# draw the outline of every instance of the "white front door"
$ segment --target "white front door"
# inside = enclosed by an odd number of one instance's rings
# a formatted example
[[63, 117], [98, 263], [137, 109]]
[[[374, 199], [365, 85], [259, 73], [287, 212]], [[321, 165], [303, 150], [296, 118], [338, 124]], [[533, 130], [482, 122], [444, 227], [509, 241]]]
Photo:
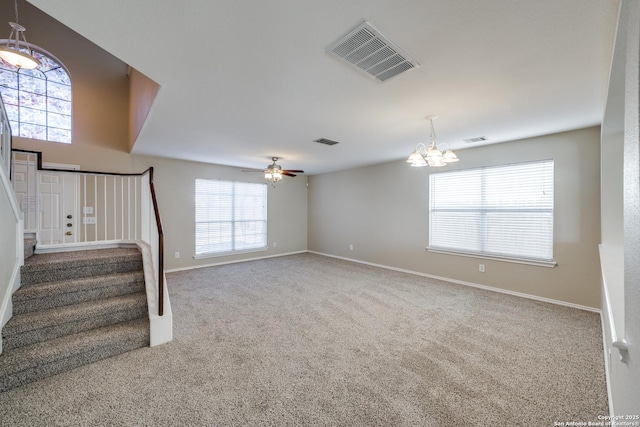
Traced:
[[[78, 199], [78, 179], [76, 175], [62, 172], [51, 172], [43, 170], [38, 172], [39, 180], [38, 184], [39, 200], [39, 243], [44, 244], [54, 244], [69, 243], [77, 241]], [[68, 169], [78, 169], [77, 166], [54, 164], [43, 164], [43, 168]]]
[[[78, 200], [79, 182], [78, 177], [72, 174], [61, 172], [37, 171], [35, 154], [20, 154], [20, 158], [14, 158], [12, 174], [14, 190], [23, 213], [24, 221], [24, 232], [37, 233], [39, 244], [52, 244], [69, 243], [77, 241], [77, 221], [79, 217]], [[67, 170], [77, 170], [80, 166], [60, 164], [46, 163], [42, 167], [47, 168]]]

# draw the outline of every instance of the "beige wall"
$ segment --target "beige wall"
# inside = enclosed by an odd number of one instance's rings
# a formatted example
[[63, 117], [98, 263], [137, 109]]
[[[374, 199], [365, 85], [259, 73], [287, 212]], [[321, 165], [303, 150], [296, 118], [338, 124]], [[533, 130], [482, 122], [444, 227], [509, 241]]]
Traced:
[[601, 165], [602, 175], [601, 182], [602, 188], [607, 190], [601, 192], [601, 243], [609, 245], [622, 245], [624, 241], [623, 220], [623, 164], [624, 138], [622, 130], [620, 132], [612, 134], [602, 134], [602, 152]]
[[[492, 260], [427, 252], [428, 212], [428, 169], [411, 167], [403, 160], [340, 172], [309, 177], [309, 211], [308, 250], [509, 290], [596, 308], [600, 307], [598, 248], [600, 237], [599, 145], [600, 127], [593, 128], [458, 151], [461, 162], [446, 169], [475, 167], [553, 158], [555, 162], [554, 257], [558, 265], [554, 269]], [[486, 273], [478, 273], [478, 263], [486, 264]], [[349, 244], [354, 244], [354, 251], [349, 250]]]
[[[72, 78], [73, 126], [73, 145], [99, 147], [117, 151], [128, 152], [128, 120], [129, 84], [127, 76], [127, 65], [110, 54], [42, 12], [27, 2], [19, 1], [20, 23], [27, 28], [26, 35], [28, 41], [48, 51], [59, 59], [68, 69]], [[6, 20], [10, 18], [14, 20], [13, 1], [0, 0], [0, 17], [7, 18], [2, 20], [3, 29], [9, 30]], [[19, 144], [20, 148], [35, 149], [30, 147], [29, 139]]]
[[13, 140], [13, 148], [36, 151], [42, 152], [44, 163], [55, 163], [75, 165], [79, 165], [82, 170], [104, 172], [117, 172], [121, 173], [140, 172], [131, 170], [131, 156], [126, 152], [109, 148], [78, 144], [64, 144], [14, 137]]
[[[197, 260], [193, 259], [195, 248], [195, 206], [194, 191], [196, 178], [203, 178], [264, 183], [263, 175], [259, 173], [243, 173], [238, 168], [148, 156], [131, 155], [126, 153], [94, 147], [75, 147], [65, 144], [52, 144], [44, 142], [30, 141], [29, 148], [35, 143], [35, 150], [43, 150], [45, 162], [74, 164], [85, 170], [111, 172], [142, 172], [150, 166], [154, 167], [157, 196], [165, 234], [165, 269], [186, 268], [231, 261], [303, 251], [307, 249], [307, 196], [306, 177], [286, 178], [278, 183], [276, 188], [268, 187], [268, 235], [269, 249], [265, 251], [231, 256], [209, 258]], [[92, 181], [89, 181], [88, 205], [93, 206]], [[95, 212], [102, 212], [103, 208], [100, 204], [103, 198], [102, 194]], [[181, 256], [178, 260], [174, 256], [175, 252], [180, 252]], [[93, 238], [93, 234], [88, 234], [89, 241]], [[273, 242], [277, 242], [277, 247], [273, 247]]]
[[[307, 249], [307, 196], [306, 177], [285, 178], [277, 184], [277, 188], [268, 187], [268, 250], [239, 255], [217, 257], [194, 260], [195, 246], [195, 178], [201, 178], [264, 183], [263, 175], [259, 173], [243, 173], [238, 168], [154, 157], [135, 155], [133, 159], [134, 170], [140, 171], [154, 165], [154, 170], [158, 201], [165, 233], [165, 269], [187, 268], [224, 262], [303, 251]], [[180, 259], [174, 257], [175, 252], [180, 252]], [[277, 247], [273, 247], [273, 242], [277, 242]]]

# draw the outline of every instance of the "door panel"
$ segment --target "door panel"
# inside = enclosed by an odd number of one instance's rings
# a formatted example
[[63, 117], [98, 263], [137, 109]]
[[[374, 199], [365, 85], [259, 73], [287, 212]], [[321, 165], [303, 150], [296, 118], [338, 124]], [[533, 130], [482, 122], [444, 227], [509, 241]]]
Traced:
[[18, 203], [23, 213], [24, 223], [24, 228], [25, 232], [35, 232], [37, 229], [36, 214], [36, 182], [35, 177], [36, 167], [35, 162], [31, 162], [19, 160], [15, 160], [13, 164], [13, 184]]
[[[67, 173], [40, 171], [39, 193], [40, 209], [39, 221], [40, 229], [40, 240], [42, 244], [52, 244], [69, 243], [77, 241], [77, 200], [78, 180], [76, 176]], [[59, 168], [59, 164], [54, 167]]]

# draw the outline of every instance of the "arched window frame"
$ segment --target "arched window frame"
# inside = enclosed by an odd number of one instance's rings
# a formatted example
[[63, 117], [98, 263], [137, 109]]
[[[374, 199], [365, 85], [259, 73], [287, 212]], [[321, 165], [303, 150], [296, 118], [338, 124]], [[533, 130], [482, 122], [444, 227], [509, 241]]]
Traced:
[[[70, 73], [61, 61], [53, 55], [40, 47], [30, 45], [33, 55], [41, 61], [41, 66], [33, 70], [21, 69], [13, 66], [0, 59], [0, 94], [5, 105], [12, 130], [12, 135], [54, 142], [72, 143], [72, 89]], [[0, 40], [0, 44], [6, 44], [6, 40]]]

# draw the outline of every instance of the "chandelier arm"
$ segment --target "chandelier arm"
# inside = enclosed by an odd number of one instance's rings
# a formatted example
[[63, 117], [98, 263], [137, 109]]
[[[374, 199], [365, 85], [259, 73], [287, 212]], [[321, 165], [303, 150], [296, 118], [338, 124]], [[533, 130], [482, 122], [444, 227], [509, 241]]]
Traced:
[[431, 140], [430, 147], [433, 148], [438, 148], [437, 145], [437, 139], [433, 123], [433, 119], [431, 117], [430, 121], [431, 133]]
[[9, 38], [7, 42], [7, 46], [8, 48], [13, 41], [13, 43], [15, 48], [18, 49], [19, 49], [18, 38], [18, 34], [17, 36], [15, 28], [12, 27]]

